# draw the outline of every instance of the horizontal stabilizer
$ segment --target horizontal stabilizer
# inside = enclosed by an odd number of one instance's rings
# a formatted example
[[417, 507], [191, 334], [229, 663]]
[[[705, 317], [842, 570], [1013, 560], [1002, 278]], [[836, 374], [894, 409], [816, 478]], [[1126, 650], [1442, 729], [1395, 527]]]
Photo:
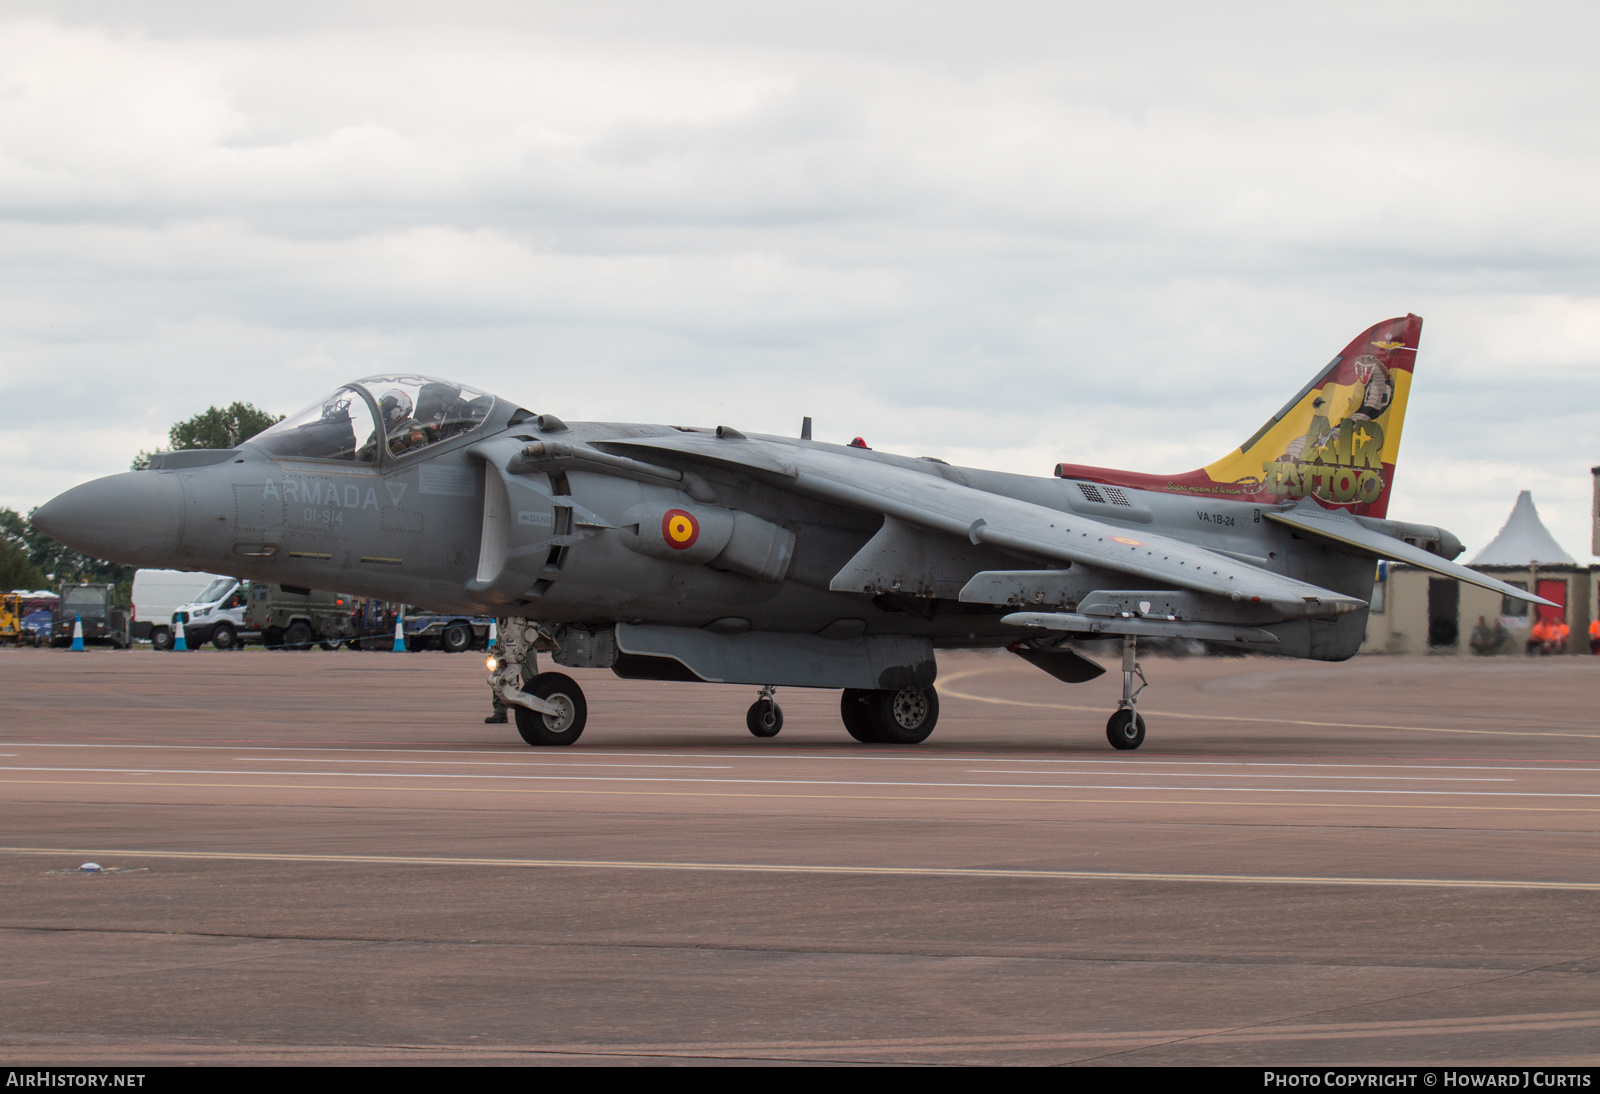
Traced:
[[1041, 628], [1052, 631], [1079, 634], [1125, 635], [1182, 638], [1270, 645], [1278, 644], [1278, 637], [1270, 631], [1250, 626], [1170, 620], [1090, 616], [1076, 613], [1017, 612], [1003, 616], [1001, 622], [1009, 625]]
[[1383, 559], [1404, 563], [1528, 602], [1555, 607], [1552, 602], [1393, 537], [1372, 530], [1340, 510], [1329, 510], [1310, 502], [1305, 502], [1286, 512], [1265, 512], [1268, 519], [1345, 545], [1367, 551]]

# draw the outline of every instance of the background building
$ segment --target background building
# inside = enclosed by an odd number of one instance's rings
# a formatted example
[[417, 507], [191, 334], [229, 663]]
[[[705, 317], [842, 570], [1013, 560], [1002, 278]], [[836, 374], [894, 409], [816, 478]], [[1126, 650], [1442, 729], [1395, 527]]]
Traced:
[[1554, 540], [1541, 520], [1529, 492], [1523, 490], [1501, 532], [1468, 563], [1472, 568], [1551, 600], [1561, 607], [1535, 606], [1409, 566], [1380, 563], [1362, 653], [1418, 654], [1472, 652], [1473, 633], [1481, 618], [1489, 629], [1500, 628], [1499, 653], [1525, 653], [1529, 631], [1536, 619], [1561, 620], [1568, 624], [1567, 653], [1589, 653], [1588, 626], [1597, 616], [1597, 566], [1582, 566]]

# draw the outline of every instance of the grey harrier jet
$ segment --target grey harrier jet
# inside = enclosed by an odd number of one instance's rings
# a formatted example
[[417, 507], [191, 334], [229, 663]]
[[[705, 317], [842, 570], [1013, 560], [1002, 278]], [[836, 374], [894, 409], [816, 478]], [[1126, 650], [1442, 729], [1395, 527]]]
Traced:
[[35, 525], [59, 541], [98, 557], [151, 567], [193, 568], [296, 587], [331, 589], [502, 619], [489, 677], [530, 745], [569, 745], [583, 732], [587, 706], [578, 684], [558, 671], [523, 680], [518, 667], [528, 647], [550, 651], [559, 666], [609, 668], [622, 677], [759, 685], [746, 725], [761, 737], [782, 727], [774, 687], [840, 688], [843, 726], [859, 741], [908, 744], [924, 741], [938, 720], [935, 649], [1002, 647], [1069, 684], [1106, 671], [1073, 647], [1086, 638], [1122, 641], [1123, 694], [1106, 730], [1118, 750], [1141, 745], [1139, 638], [1180, 638], [1317, 660], [1346, 660], [1362, 643], [1376, 559], [1397, 560], [1530, 601], [1538, 598], [1451, 562], [1463, 548], [1447, 530], [1386, 519], [1422, 320], [1412, 315], [1379, 323], [1357, 337], [1241, 446], [1202, 470], [1165, 477], [1062, 463], [1051, 478], [1001, 473], [811, 440], [808, 420], [798, 439], [717, 428], [567, 422], [462, 384], [410, 374], [356, 380], [234, 449], [167, 452], [147, 470], [102, 478], [70, 490], [36, 511]]

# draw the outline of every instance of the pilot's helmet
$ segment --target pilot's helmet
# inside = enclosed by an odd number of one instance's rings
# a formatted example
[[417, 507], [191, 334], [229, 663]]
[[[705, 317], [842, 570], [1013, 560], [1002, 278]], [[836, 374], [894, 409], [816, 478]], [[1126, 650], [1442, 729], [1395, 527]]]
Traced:
[[412, 402], [408, 395], [396, 387], [385, 392], [379, 402], [381, 416], [386, 427], [392, 427], [410, 418], [412, 414]]

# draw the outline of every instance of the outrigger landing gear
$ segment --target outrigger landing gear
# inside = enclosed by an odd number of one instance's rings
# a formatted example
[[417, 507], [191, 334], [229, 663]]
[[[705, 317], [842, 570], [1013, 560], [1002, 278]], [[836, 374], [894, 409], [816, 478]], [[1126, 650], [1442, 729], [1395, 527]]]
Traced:
[[[1138, 697], [1148, 683], [1136, 658], [1136, 636], [1126, 634], [1123, 641], [1123, 695], [1118, 704], [1118, 708], [1111, 716], [1106, 725], [1107, 738], [1112, 747], [1119, 750], [1135, 750], [1144, 742], [1146, 728], [1144, 719], [1137, 713], [1136, 706]], [[1132, 684], [1136, 675], [1140, 683], [1136, 690]]]
[[758, 699], [748, 710], [746, 720], [749, 731], [758, 738], [769, 738], [777, 736], [783, 725], [783, 717], [781, 709], [774, 699], [775, 687], [768, 685], [761, 688]]

